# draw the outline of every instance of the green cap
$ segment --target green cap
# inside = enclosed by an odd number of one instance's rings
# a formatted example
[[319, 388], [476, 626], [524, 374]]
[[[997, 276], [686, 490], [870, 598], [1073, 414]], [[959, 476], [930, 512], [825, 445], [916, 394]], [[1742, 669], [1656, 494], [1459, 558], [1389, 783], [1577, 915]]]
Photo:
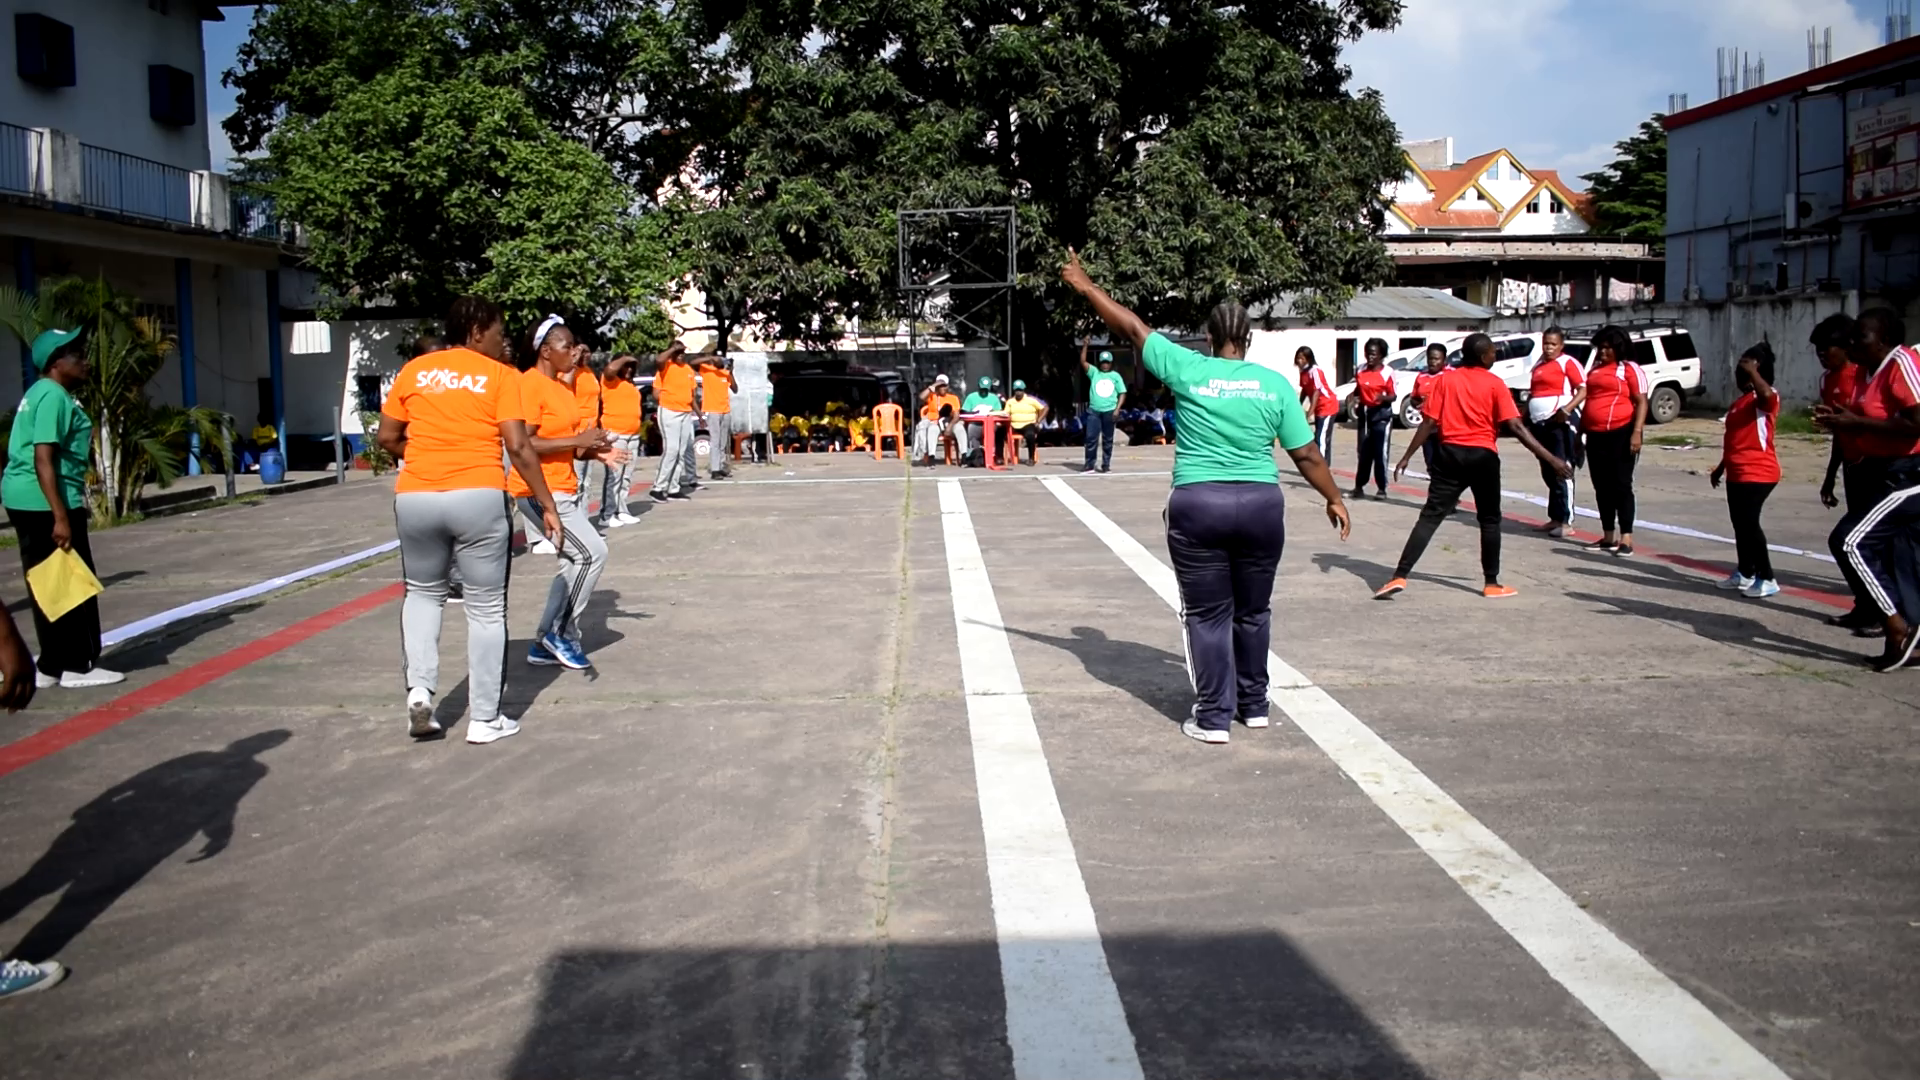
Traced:
[[1102, 363], [1114, 363], [1114, 357], [1111, 351], [1103, 350], [1098, 355], [1097, 362]]
[[1016, 379], [1012, 384], [1012, 389], [1018, 391], [1025, 390], [1026, 388], [1025, 381]]
[[992, 386], [992, 381], [991, 377], [982, 376], [978, 382], [978, 388], [983, 391], [990, 390]]
[[43, 373], [55, 352], [80, 336], [83, 330], [77, 327], [69, 330], [50, 329], [43, 332], [34, 339], [31, 349], [34, 367]]

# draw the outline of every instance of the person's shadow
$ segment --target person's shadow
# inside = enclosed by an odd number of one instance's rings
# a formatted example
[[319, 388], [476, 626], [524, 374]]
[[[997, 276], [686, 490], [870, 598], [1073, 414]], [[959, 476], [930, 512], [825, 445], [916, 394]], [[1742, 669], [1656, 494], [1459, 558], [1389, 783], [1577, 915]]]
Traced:
[[1183, 656], [1140, 643], [1110, 638], [1098, 629], [1079, 625], [1071, 629], [1072, 637], [1049, 635], [1008, 626], [1005, 631], [1076, 655], [1090, 676], [1105, 684], [1126, 692], [1177, 724], [1188, 719], [1193, 698]]
[[199, 835], [206, 839], [191, 863], [220, 855], [232, 841], [238, 804], [270, 771], [257, 757], [290, 739], [289, 731], [276, 729], [244, 737], [219, 750], [190, 753], [156, 765], [111, 788], [72, 814], [72, 822], [27, 872], [0, 891], [0, 923], [6, 922], [40, 899], [65, 889], [55, 907], [22, 938], [14, 950], [0, 954], [39, 963], [56, 955], [145, 876]]
[[[506, 646], [507, 673], [503, 681], [501, 702], [503, 713], [517, 718], [523, 715], [546, 690], [572, 671], [557, 665], [530, 666], [525, 660], [533, 639], [510, 637]], [[620, 610], [621, 594], [616, 590], [596, 589], [580, 621], [580, 641], [591, 659], [627, 636], [611, 627], [612, 620], [645, 620], [654, 617], [649, 612]], [[462, 721], [469, 705], [470, 679], [466, 675], [438, 701], [434, 712], [444, 728], [440, 739]], [[580, 673], [590, 681], [598, 679], [599, 671], [597, 664]], [[510, 624], [514, 614], [509, 610]]]

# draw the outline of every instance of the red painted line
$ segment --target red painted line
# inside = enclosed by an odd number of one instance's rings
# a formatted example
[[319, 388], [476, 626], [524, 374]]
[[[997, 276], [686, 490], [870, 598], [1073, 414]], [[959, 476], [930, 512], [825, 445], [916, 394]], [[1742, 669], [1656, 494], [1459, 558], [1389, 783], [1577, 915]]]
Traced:
[[396, 582], [305, 619], [266, 636], [193, 665], [107, 703], [85, 711], [0, 748], [0, 776], [4, 776], [170, 702], [257, 661], [298, 644], [400, 597], [404, 587]]
[[[1660, 561], [1720, 578], [1731, 572], [1734, 564], [1713, 562], [1671, 553], [1661, 552], [1636, 542], [1635, 547], [1636, 555], [1644, 555]], [[1782, 593], [1844, 610], [1852, 610], [1853, 600], [1851, 595], [1793, 585], [1781, 585]], [[1545, 524], [1543, 519], [1503, 512], [1502, 519], [1529, 526]], [[1396, 482], [1390, 482], [1390, 489], [1424, 499], [1427, 491]], [[1568, 527], [1569, 538], [1580, 539], [1599, 539], [1599, 534]], [[1337, 475], [1350, 478], [1355, 475], [1351, 470], [1332, 470]], [[1462, 506], [1473, 506], [1472, 499], [1462, 499]]]

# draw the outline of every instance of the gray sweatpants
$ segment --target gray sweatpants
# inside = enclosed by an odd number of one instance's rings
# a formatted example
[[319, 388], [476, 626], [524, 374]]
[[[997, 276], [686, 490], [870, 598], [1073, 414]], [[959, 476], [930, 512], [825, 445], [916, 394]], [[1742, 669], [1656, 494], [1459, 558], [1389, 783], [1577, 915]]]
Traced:
[[[641, 435], [611, 435], [613, 448], [628, 453], [628, 461], [618, 466], [603, 466], [603, 479], [601, 493], [601, 518], [610, 518], [626, 512], [638, 460], [644, 455], [645, 445]], [[583, 485], [581, 491], [590, 490]]]
[[723, 412], [706, 412], [705, 418], [710, 438], [709, 465], [710, 472], [717, 473], [728, 471], [731, 452], [731, 433], [730, 414]]
[[488, 723], [498, 719], [507, 639], [506, 604], [512, 514], [504, 491], [467, 489], [442, 492], [413, 492], [396, 495], [395, 512], [405, 586], [402, 614], [403, 651], [407, 686], [438, 693], [439, 644], [450, 573], [456, 566], [463, 583], [468, 634], [469, 709], [472, 720]]
[[693, 453], [692, 447], [695, 429], [695, 413], [663, 409], [656, 413], [662, 440], [662, 457], [651, 490], [670, 495], [680, 490], [685, 481], [692, 479]]
[[[940, 443], [942, 432], [938, 421], [922, 418], [915, 427], [912, 455], [916, 461], [928, 457], [939, 458], [941, 454]], [[968, 449], [968, 437], [965, 425], [954, 423], [951, 433], [955, 439], [957, 456], [964, 460]]]
[[[554, 493], [554, 497], [564, 533], [559, 550], [562, 565], [552, 582], [545, 607], [534, 631], [535, 640], [549, 632], [579, 642], [580, 620], [607, 562], [608, 548], [605, 540], [592, 525], [586, 513], [584, 498], [577, 494]], [[519, 499], [520, 508], [535, 536], [542, 531], [539, 503], [529, 497]]]

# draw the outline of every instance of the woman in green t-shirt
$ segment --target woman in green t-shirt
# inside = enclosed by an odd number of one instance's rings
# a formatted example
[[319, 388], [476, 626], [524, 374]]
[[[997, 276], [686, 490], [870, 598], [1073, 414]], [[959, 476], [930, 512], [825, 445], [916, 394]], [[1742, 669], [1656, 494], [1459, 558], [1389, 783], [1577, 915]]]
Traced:
[[1351, 533], [1348, 513], [1291, 385], [1279, 372], [1244, 361], [1252, 330], [1244, 307], [1230, 300], [1215, 307], [1206, 322], [1212, 357], [1175, 345], [1093, 283], [1073, 252], [1062, 279], [1088, 300], [1111, 331], [1134, 342], [1147, 369], [1173, 393], [1180, 425], [1166, 519], [1168, 545], [1179, 586], [1190, 674], [1198, 699], [1182, 729], [1191, 738], [1214, 744], [1226, 744], [1236, 715], [1248, 728], [1268, 727], [1268, 669], [1272, 589], [1284, 543], [1285, 508], [1272, 447], [1277, 440], [1303, 476], [1326, 501], [1326, 514], [1344, 539]]
[[[32, 344], [33, 362], [43, 376], [29, 388], [15, 415], [4, 473], [0, 473], [0, 495], [18, 539], [23, 568], [30, 570], [60, 549], [72, 550], [92, 569], [85, 493], [93, 423], [72, 395], [87, 379], [89, 364], [77, 329], [43, 331]], [[36, 683], [41, 687], [82, 688], [120, 683], [126, 676], [96, 665], [102, 649], [98, 598], [91, 598], [54, 620], [47, 617], [36, 599], [32, 610], [40, 650]]]

